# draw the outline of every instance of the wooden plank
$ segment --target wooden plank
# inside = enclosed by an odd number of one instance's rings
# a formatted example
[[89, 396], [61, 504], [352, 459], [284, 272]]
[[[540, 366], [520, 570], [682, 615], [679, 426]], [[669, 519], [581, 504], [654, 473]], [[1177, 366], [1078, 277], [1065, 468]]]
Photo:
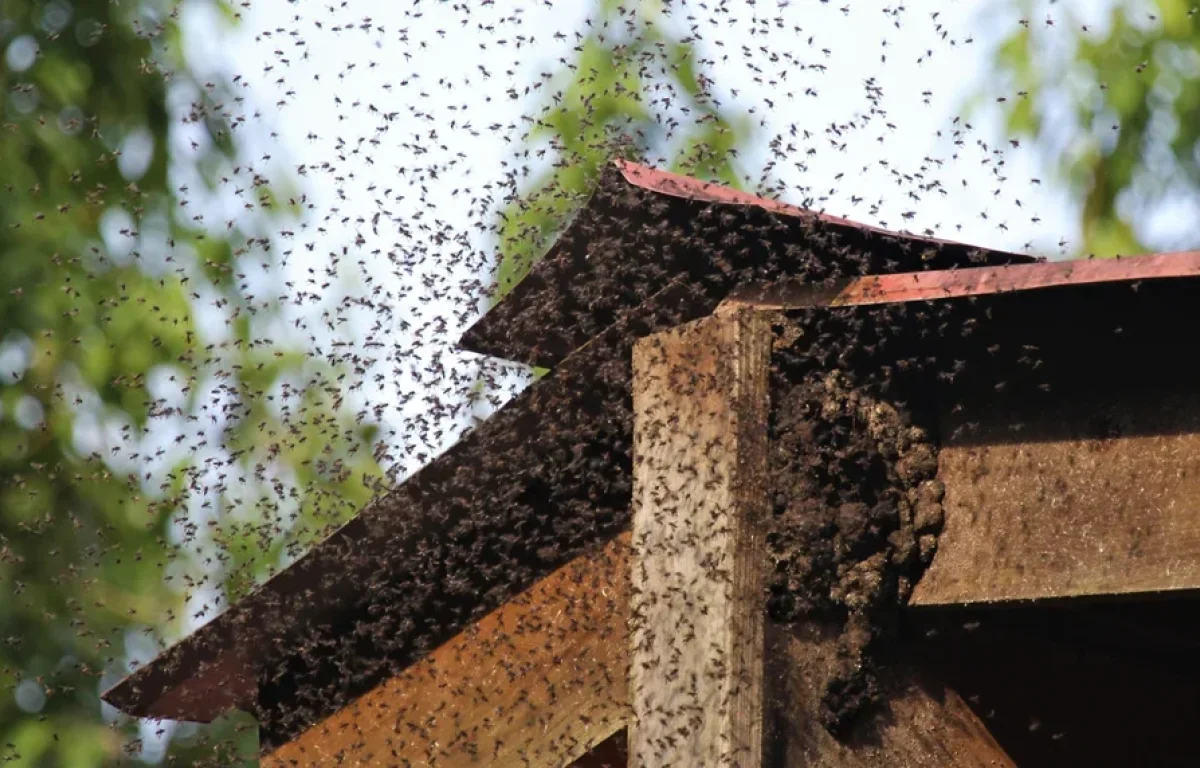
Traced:
[[633, 355], [634, 449], [631, 691], [634, 716], [629, 737], [631, 766], [757, 766], [762, 760], [762, 695], [763, 591], [767, 401], [767, 370], [770, 344], [769, 317], [765, 313], [746, 311], [708, 318], [639, 340]]
[[457, 766], [475, 765], [559, 768], [570, 763], [625, 726], [628, 718], [628, 678], [629, 534], [623, 534], [601, 550], [567, 564], [404, 671], [281, 747], [263, 760], [262, 766]]
[[837, 629], [812, 623], [792, 628], [772, 624], [768, 630], [769, 701], [773, 717], [768, 732], [768, 764], [785, 768], [969, 768], [1011, 768], [1015, 765], [959, 695], [952, 690], [921, 679], [911, 667], [888, 669], [886, 685], [895, 691], [874, 714], [858, 724], [845, 741], [838, 741], [822, 727], [816, 715], [828, 670], [835, 666]]
[[[940, 451], [938, 477], [945, 485], [945, 524], [934, 560], [912, 595], [911, 605], [967, 604], [1200, 589], [1200, 400], [1061, 405], [1063, 412], [992, 417], [993, 424], [970, 442], [945, 445]], [[1009, 423], [1026, 422], [1026, 431], [1053, 430], [1050, 436], [1037, 434], [1015, 443]], [[1097, 425], [1120, 424], [1121, 435], [1105, 436], [1097, 433]]]

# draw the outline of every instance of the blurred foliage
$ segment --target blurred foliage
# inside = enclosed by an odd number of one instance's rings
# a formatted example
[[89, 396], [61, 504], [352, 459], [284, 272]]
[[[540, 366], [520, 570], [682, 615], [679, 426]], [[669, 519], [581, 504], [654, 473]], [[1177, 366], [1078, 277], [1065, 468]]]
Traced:
[[[187, 595], [218, 586], [232, 600], [362, 505], [382, 475], [370, 450], [375, 428], [344, 413], [335, 372], [311, 365], [303, 349], [259, 342], [278, 308], [252, 296], [241, 273], [249, 263], [277, 270], [278, 256], [268, 239], [254, 236], [254, 221], [295, 214], [273, 201], [286, 197], [258, 178], [237, 222], [205, 222], [176, 176], [182, 163], [212, 189], [237, 157], [227, 83], [201, 82], [190, 73], [182, 54], [176, 3], [159, 0], [115, 3], [108, 0], [0, 0], [0, 43], [4, 106], [0, 113], [0, 568], [0, 753], [7, 765], [82, 767], [115, 764], [137, 754], [137, 722], [102, 710], [99, 692], [128, 672], [130, 655], [147, 656], [221, 609], [208, 604], [189, 617], [184, 608]], [[166, 758], [176, 764], [230, 763], [256, 756], [256, 731], [234, 716], [208, 728], [184, 727], [171, 742]], [[225, 318], [224, 333], [206, 337], [199, 315], [215, 311]], [[152, 392], [155, 380], [180, 390], [180, 405]], [[202, 133], [186, 154], [181, 122]]]
[[[1116, 1], [1104, 4], [1104, 22], [1089, 25], [1067, 5], [1021, 0], [1015, 6], [1022, 22], [997, 50], [997, 66], [1008, 97], [1002, 103], [1013, 136], [1034, 138], [1052, 159], [1054, 171], [1081, 203], [1082, 250], [1099, 257], [1145, 250], [1136, 228], [1146, 223], [1149, 213], [1176, 200], [1194, 198], [1200, 188], [1200, 123], [1192, 119], [1200, 105], [1200, 32], [1191, 0]], [[1082, 8], [1093, 18], [1096, 7]]]
[[544, 161], [547, 167], [522, 185], [524, 189], [501, 214], [499, 261], [496, 274], [497, 296], [503, 296], [524, 276], [590, 194], [604, 164], [613, 156], [637, 160], [652, 152], [673, 157], [669, 170], [741, 188], [736, 168], [737, 147], [748, 138], [750, 122], [746, 115], [724, 113], [710, 94], [712, 82], [703, 76], [692, 39], [673, 36], [659, 0], [625, 1], [601, 0], [585, 23], [586, 35], [580, 33], [575, 56], [545, 87], [552, 96], [546, 99], [520, 152], [524, 168], [532, 160]]

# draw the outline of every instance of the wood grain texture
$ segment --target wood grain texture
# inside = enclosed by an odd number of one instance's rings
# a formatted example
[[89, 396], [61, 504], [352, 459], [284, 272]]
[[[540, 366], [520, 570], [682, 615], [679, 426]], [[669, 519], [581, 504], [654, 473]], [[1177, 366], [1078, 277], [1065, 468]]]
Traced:
[[[910, 605], [964, 604], [1200, 589], [1200, 432], [1145, 431], [1140, 434], [1101, 438], [1068, 435], [1059, 439], [944, 446], [940, 453], [938, 478], [946, 484], [945, 525], [936, 556], [911, 597]], [[1171, 409], [1153, 419], [1174, 419]]]
[[599, 551], [566, 564], [414, 665], [263, 758], [264, 767], [345, 765], [366, 766], [567, 766], [626, 725], [628, 717], [628, 678], [629, 534], [623, 534]]
[[894, 692], [878, 712], [858, 724], [845, 742], [838, 741], [822, 727], [817, 715], [821, 693], [837, 652], [837, 629], [812, 623], [792, 628], [781, 625], [768, 625], [767, 646], [769, 681], [768, 700], [772, 718], [768, 730], [768, 765], [789, 768], [1012, 768], [1014, 764], [969, 707], [954, 691], [924, 682], [910, 668], [887, 669], [886, 684]]
[[762, 762], [762, 649], [765, 606], [763, 592], [767, 393], [770, 315], [747, 311], [711, 317], [640, 340], [633, 352], [634, 449], [631, 692], [634, 717], [629, 731], [631, 766], [757, 766]]

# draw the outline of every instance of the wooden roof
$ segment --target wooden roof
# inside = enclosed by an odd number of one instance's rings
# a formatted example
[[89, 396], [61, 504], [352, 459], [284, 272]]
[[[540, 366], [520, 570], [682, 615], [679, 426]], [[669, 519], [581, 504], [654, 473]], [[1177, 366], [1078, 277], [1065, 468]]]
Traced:
[[606, 169], [588, 204], [530, 272], [502, 301], [466, 332], [459, 344], [465, 349], [549, 368], [611, 323], [616, 313], [642, 304], [674, 279], [723, 297], [733, 286], [757, 280], [773, 280], [786, 275], [812, 283], [861, 275], [1035, 262], [1031, 257], [881, 229], [758, 197], [726, 187], [618, 160]]
[[[553, 367], [553, 371], [397, 489], [378, 500], [285, 571], [105, 693], [103, 699], [129, 714], [206, 722], [235, 706], [271, 721], [264, 741], [277, 741], [414, 661], [511, 596], [574, 557], [613, 539], [628, 526], [631, 473], [630, 347], [641, 336], [708, 314], [723, 300], [773, 290], [783, 306], [812, 303], [813, 297], [796, 297], [797, 284], [820, 285], [818, 301], [849, 304], [920, 300], [1069, 284], [1200, 274], [1200, 254], [1082, 263], [1035, 263], [1026, 257], [890, 233], [623, 162], [607, 170], [589, 204], [530, 276], [463, 338], [466, 348]], [[322, 646], [354, 649], [350, 655], [306, 653]], [[867, 269], [891, 275], [858, 279]]]

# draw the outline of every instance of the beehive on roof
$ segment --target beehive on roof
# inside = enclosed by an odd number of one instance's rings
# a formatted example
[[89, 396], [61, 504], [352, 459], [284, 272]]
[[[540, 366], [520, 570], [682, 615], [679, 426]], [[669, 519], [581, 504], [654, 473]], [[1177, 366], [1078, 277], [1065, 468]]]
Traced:
[[[1195, 273], [1195, 259], [1114, 269], [1032, 263], [1032, 259], [874, 229], [623, 162], [607, 169], [594, 195], [548, 254], [508, 297], [464, 336], [464, 348], [552, 368], [552, 372], [397, 489], [377, 501], [295, 564], [106, 693], [104, 699], [132, 715], [208, 721], [230, 707], [250, 709], [263, 721], [265, 744], [279, 743], [410, 664], [487, 612], [566, 562], [613, 539], [629, 526], [632, 430], [629, 353], [636, 338], [709, 314], [729, 296], [774, 285], [786, 304], [797, 285], [848, 292], [851, 301], [943, 298], [1063, 284]], [[899, 284], [885, 277], [844, 285], [850, 277], [904, 274]]]

